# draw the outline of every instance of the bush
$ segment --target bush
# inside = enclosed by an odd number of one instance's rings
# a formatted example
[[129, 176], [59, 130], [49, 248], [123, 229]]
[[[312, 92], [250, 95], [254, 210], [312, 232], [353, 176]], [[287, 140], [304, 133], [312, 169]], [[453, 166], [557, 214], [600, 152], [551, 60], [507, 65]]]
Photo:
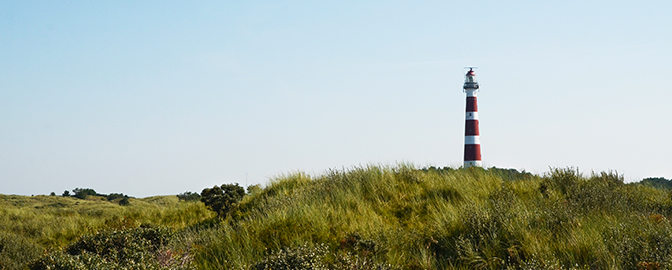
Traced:
[[188, 191], [177, 195], [178, 199], [184, 201], [199, 201], [201, 197], [201, 195], [197, 193]]
[[128, 196], [123, 194], [124, 193], [110, 193], [110, 194], [106, 196], [106, 198], [108, 201], [112, 201], [116, 199], [119, 199], [128, 198]]
[[129, 196], [122, 193], [112, 193], [108, 195], [106, 195], [106, 199], [111, 202], [117, 200], [117, 203], [122, 206], [125, 206], [130, 205]]
[[237, 182], [234, 184], [224, 184], [220, 186], [222, 187], [215, 186], [212, 188], [206, 188], [202, 191], [200, 200], [209, 208], [215, 212], [221, 217], [226, 216], [232, 209], [236, 207], [238, 202], [242, 199], [245, 194], [244, 188], [239, 186]]
[[[374, 262], [373, 257], [362, 252], [341, 252], [337, 254], [330, 254], [327, 244], [321, 244], [314, 246], [305, 245], [292, 248], [285, 248], [278, 251], [272, 252], [259, 262], [252, 267], [253, 270], [299, 270], [310, 269], [314, 270], [329, 269], [375, 270], [398, 269], [388, 264], [378, 263]], [[367, 240], [363, 241], [358, 235], [354, 234], [343, 240], [354, 246], [348, 247], [356, 250], [373, 248]]]
[[74, 195], [72, 196], [80, 199], [84, 199], [88, 196], [94, 196], [98, 194], [95, 191], [95, 190], [88, 188], [75, 188], [73, 191]]
[[283, 249], [276, 252], [273, 252], [268, 255], [260, 262], [253, 266], [253, 270], [300, 270], [298, 269], [314, 270], [329, 269], [324, 262], [324, 257], [327, 255], [328, 249], [326, 245], [320, 245], [313, 247], [311, 247], [305, 244], [301, 246], [295, 248]]
[[30, 265], [30, 269], [35, 270], [58, 269], [138, 269], [191, 269], [191, 258], [188, 253], [171, 251], [166, 245], [173, 236], [173, 232], [165, 228], [150, 226], [141, 226], [137, 228], [122, 230], [111, 230], [88, 236], [84, 236], [74, 243], [65, 248], [65, 251], [57, 251], [46, 255]]
[[669, 180], [662, 177], [650, 177], [642, 180], [640, 183], [644, 185], [647, 185], [660, 189], [672, 190], [672, 179]]
[[130, 202], [128, 197], [125, 197], [119, 201], [119, 205], [123, 206], [127, 206], [130, 205]]

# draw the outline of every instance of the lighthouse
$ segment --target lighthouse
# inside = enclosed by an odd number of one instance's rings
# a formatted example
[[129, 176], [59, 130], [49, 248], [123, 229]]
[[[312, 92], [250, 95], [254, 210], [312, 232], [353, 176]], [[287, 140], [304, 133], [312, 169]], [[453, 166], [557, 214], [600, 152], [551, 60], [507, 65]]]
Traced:
[[464, 168], [468, 168], [474, 166], [482, 167], [481, 152], [480, 146], [478, 113], [477, 102], [477, 92], [479, 88], [479, 85], [475, 78], [475, 73], [471, 67], [470, 70], [466, 73], [463, 90], [466, 94], [466, 119], [465, 127]]

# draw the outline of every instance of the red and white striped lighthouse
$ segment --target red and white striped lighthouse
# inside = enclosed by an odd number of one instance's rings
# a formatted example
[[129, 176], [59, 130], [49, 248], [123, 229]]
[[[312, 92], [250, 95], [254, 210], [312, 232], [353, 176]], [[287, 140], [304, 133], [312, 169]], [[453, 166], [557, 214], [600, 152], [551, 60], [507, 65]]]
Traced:
[[471, 67], [465, 76], [465, 81], [463, 89], [466, 94], [466, 113], [465, 136], [464, 161], [464, 167], [467, 168], [474, 166], [482, 167], [481, 152], [480, 146], [478, 113], [477, 102], [477, 92], [479, 88], [479, 85], [475, 78], [475, 73]]

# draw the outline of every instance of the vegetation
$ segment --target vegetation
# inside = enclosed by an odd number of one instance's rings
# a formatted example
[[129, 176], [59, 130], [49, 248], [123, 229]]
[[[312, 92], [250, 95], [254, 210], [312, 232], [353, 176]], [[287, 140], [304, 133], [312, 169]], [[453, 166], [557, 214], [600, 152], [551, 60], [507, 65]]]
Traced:
[[70, 245], [62, 252], [54, 252], [42, 257], [30, 265], [30, 269], [35, 270], [60, 269], [66, 270], [109, 269], [187, 269], [190, 263], [190, 258], [184, 251], [174, 252], [167, 245], [171, 235], [171, 231], [164, 228], [148, 226], [119, 230], [115, 229], [103, 231], [91, 236], [85, 236]]
[[199, 193], [191, 192], [188, 191], [183, 193], [177, 195], [177, 196], [179, 200], [190, 201], [200, 201], [201, 197]]
[[641, 181], [641, 184], [648, 185], [657, 188], [663, 189], [672, 190], [672, 180], [669, 180], [662, 177], [653, 177], [651, 178], [646, 178]]
[[237, 206], [238, 202], [242, 199], [245, 194], [245, 189], [237, 184], [224, 184], [220, 186], [215, 186], [212, 188], [206, 188], [202, 191], [200, 200], [210, 209], [217, 213], [220, 217], [224, 217], [229, 214], [229, 212]]
[[84, 200], [71, 197], [49, 196], [45, 195], [31, 196], [0, 195], [0, 269], [23, 269], [29, 263], [36, 260], [46, 252], [52, 256], [57, 256], [59, 250], [77, 241], [83, 236], [92, 235], [107, 230], [122, 230], [136, 228], [143, 224], [151, 224], [174, 232], [216, 216], [200, 202], [188, 202], [180, 201], [174, 196], [162, 196], [139, 199], [127, 198], [132, 204], [123, 207], [100, 196], [89, 196]]
[[[345, 257], [393, 268], [414, 269], [660, 269], [672, 267], [672, 227], [668, 221], [672, 204], [669, 192], [642, 185], [623, 183], [622, 176], [609, 172], [585, 176], [572, 169], [557, 169], [544, 176], [502, 169], [472, 169], [430, 168], [420, 170], [404, 165], [396, 167], [379, 167], [373, 166], [342, 171], [331, 171], [321, 176], [312, 177], [299, 173], [278, 178], [260, 192], [246, 196], [225, 220], [215, 226], [195, 232], [201, 245], [195, 254], [195, 261], [200, 269], [242, 269], [265, 267], [277, 261], [293, 265], [297, 269], [304, 265], [315, 265], [314, 270], [335, 265]], [[334, 267], [330, 269], [359, 269], [363, 267], [342, 268]], [[326, 256], [318, 251], [328, 249]]]
[[[614, 172], [584, 175], [572, 168], [556, 169], [542, 176], [510, 169], [491, 169], [415, 168], [409, 164], [393, 167], [371, 166], [329, 171], [319, 177], [296, 173], [276, 178], [265, 187], [249, 187], [246, 195], [237, 184], [204, 189], [200, 202], [174, 196], [139, 199], [130, 198], [131, 204], [125, 207], [110, 203], [104, 197], [88, 196], [86, 200], [53, 196], [0, 196], [0, 245], [11, 242], [13, 248], [0, 248], [0, 269], [21, 269], [11, 265], [30, 265], [34, 269], [378, 269], [672, 269], [672, 192], [646, 183], [624, 184], [622, 176]], [[13, 254], [31, 254], [22, 259], [10, 259]]]
[[73, 197], [81, 199], [86, 199], [87, 196], [94, 196], [98, 195], [95, 190], [88, 188], [75, 188], [73, 191], [74, 195], [72, 195]]

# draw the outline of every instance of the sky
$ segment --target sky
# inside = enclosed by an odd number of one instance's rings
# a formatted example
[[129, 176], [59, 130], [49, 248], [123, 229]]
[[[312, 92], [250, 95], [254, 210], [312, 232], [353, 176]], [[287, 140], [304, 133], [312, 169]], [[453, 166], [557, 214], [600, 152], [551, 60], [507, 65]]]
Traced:
[[481, 87], [478, 96], [482, 154], [484, 167], [514, 168], [544, 175], [552, 168], [577, 168], [583, 173], [616, 171], [629, 183], [648, 177], [672, 178], [672, 105], [672, 30], [672, 1], [471, 1], [0, 1], [0, 194], [35, 195], [89, 187], [100, 193], [122, 193], [137, 197], [174, 194], [230, 183], [263, 185], [280, 176], [301, 172], [317, 177], [329, 170], [371, 165], [462, 166], [463, 159], [465, 95], [462, 89], [466, 67], [474, 66]]

